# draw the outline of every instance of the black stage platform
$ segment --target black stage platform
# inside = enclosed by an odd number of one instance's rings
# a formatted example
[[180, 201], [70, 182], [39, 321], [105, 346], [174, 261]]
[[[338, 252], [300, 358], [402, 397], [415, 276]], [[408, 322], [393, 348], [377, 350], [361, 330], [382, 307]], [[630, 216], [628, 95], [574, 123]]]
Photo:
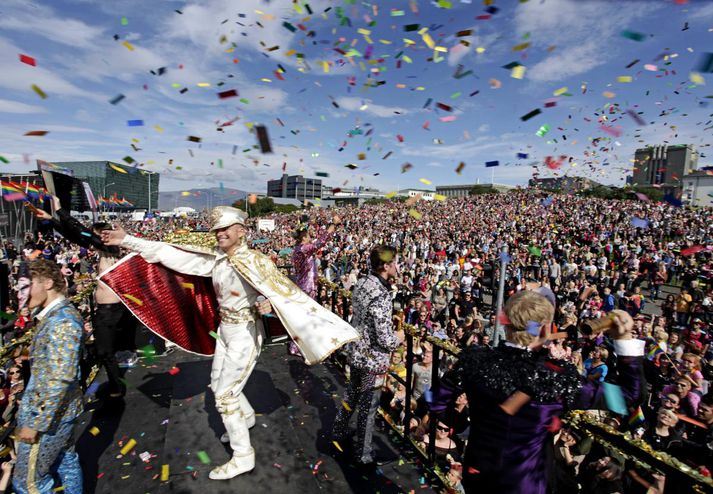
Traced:
[[[126, 378], [129, 388], [124, 405], [105, 406], [100, 402], [91, 404], [79, 427], [77, 444], [85, 480], [85, 493], [234, 493], [383, 493], [434, 492], [411, 453], [394, 449], [396, 442], [383, 431], [374, 436], [378, 452], [393, 452], [399, 459], [369, 474], [358, 469], [347, 459], [337, 460], [330, 456], [331, 442], [328, 437], [344, 384], [340, 373], [330, 364], [307, 367], [300, 358], [287, 355], [284, 345], [265, 348], [246, 387], [246, 394], [257, 413], [257, 423], [250, 433], [256, 453], [256, 469], [229, 481], [214, 481], [207, 478], [210, 469], [230, 459], [230, 450], [219, 442], [219, 436], [225, 431], [214, 407], [213, 396], [208, 389], [210, 360], [179, 352], [147, 362], [127, 372]], [[136, 440], [136, 446], [125, 457], [120, 455], [121, 446], [131, 439]], [[162, 465], [169, 465], [169, 481], [161, 481]]]

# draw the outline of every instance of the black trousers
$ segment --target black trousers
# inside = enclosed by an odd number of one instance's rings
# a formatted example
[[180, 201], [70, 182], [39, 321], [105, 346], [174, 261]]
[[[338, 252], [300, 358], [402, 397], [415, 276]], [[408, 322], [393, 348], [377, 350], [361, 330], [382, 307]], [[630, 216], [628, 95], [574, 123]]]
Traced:
[[136, 323], [130, 312], [120, 302], [111, 304], [96, 304], [94, 312], [93, 321], [95, 348], [98, 361], [106, 370], [108, 381], [109, 393], [113, 394], [125, 391], [125, 387], [121, 381], [122, 374], [115, 356], [116, 351], [123, 347], [125, 340], [133, 339]]

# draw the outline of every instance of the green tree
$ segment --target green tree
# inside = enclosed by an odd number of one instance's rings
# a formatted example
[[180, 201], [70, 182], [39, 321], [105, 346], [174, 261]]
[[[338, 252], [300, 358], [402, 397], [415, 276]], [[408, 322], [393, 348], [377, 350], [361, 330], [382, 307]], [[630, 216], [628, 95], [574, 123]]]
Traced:
[[496, 189], [490, 185], [484, 184], [475, 184], [471, 189], [469, 193], [470, 196], [485, 194], [499, 194], [499, 190]]
[[[248, 212], [249, 217], [260, 217], [269, 214], [278, 210], [283, 205], [275, 205], [274, 201], [268, 197], [263, 198], [258, 198], [254, 203], [246, 204], [246, 200], [242, 199], [235, 202], [232, 206]], [[291, 210], [300, 209], [294, 206], [288, 205], [290, 207], [295, 208]]]

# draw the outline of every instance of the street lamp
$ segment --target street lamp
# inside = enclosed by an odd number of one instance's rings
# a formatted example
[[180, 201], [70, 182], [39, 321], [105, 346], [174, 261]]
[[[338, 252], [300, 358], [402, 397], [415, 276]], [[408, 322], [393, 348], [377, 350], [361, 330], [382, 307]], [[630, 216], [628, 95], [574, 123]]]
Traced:
[[106, 192], [107, 187], [117, 184], [115, 183], [108, 183], [110, 184], [105, 184], [103, 188], [103, 198], [105, 202], [104, 204], [105, 212], [107, 208], [106, 203], [107, 199]]
[[113, 182], [112, 183], [106, 184], [104, 185], [103, 192], [103, 196], [106, 200], [106, 191], [107, 187], [117, 184]]

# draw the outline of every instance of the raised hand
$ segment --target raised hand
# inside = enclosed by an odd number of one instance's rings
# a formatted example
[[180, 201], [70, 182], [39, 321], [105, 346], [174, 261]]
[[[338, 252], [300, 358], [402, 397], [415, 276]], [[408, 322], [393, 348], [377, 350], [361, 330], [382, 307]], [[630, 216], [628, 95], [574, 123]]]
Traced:
[[110, 230], [105, 230], [101, 232], [101, 239], [104, 244], [108, 246], [119, 246], [122, 242], [126, 235], [126, 231], [119, 225], [113, 225], [114, 229]]

